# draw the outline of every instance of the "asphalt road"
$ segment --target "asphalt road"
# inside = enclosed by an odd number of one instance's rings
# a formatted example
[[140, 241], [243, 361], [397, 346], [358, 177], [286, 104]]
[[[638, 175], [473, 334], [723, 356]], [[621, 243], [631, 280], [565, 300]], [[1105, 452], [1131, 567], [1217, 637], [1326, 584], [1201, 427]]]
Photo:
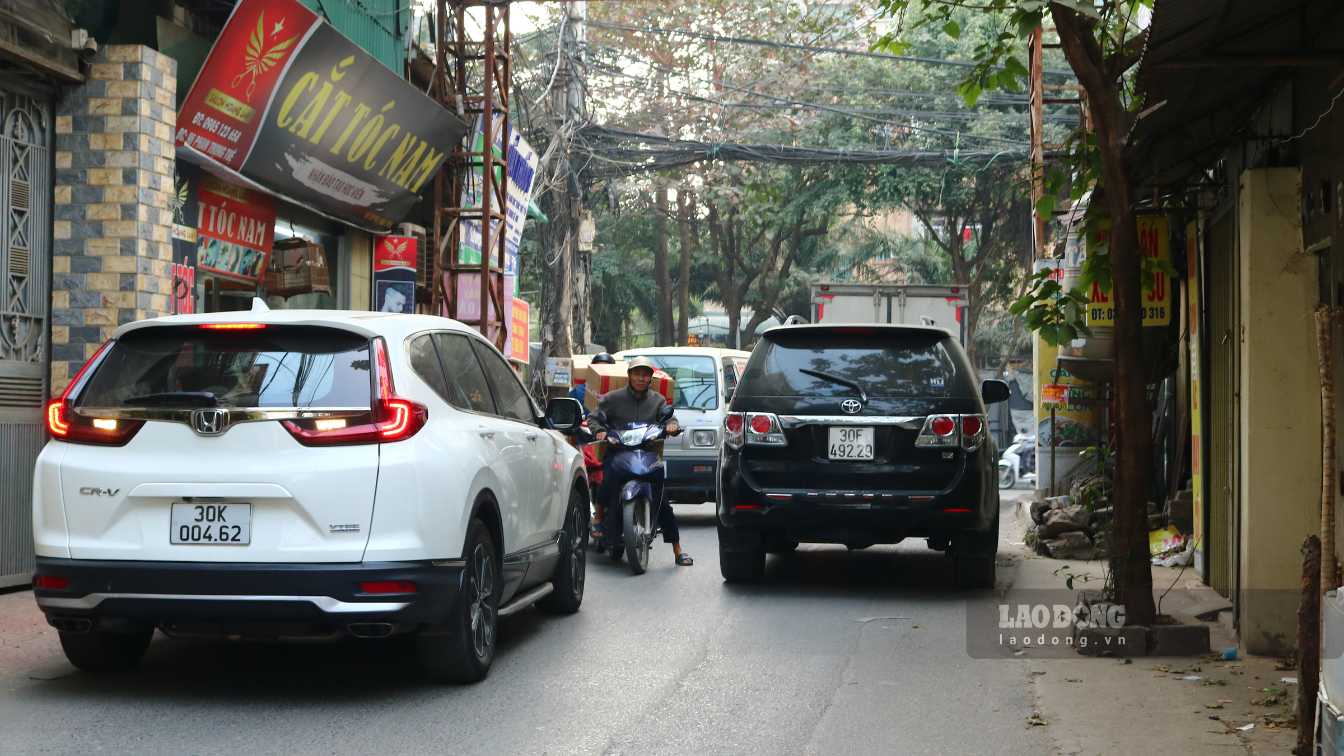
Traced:
[[[694, 568], [675, 568], [668, 548], [659, 543], [649, 573], [636, 577], [603, 559], [590, 559], [585, 603], [577, 616], [557, 618], [529, 610], [504, 621], [497, 660], [487, 681], [470, 687], [441, 687], [421, 681], [403, 646], [369, 641], [330, 645], [256, 645], [156, 639], [136, 675], [108, 680], [82, 675], [67, 664], [27, 593], [0, 595], [0, 753], [227, 754], [433, 753], [772, 754], [1036, 754], [1050, 752], [1046, 734], [1024, 723], [1032, 711], [1026, 665], [1017, 660], [973, 660], [965, 653], [965, 593], [954, 590], [948, 560], [919, 541], [855, 552], [805, 544], [796, 555], [770, 558], [765, 583], [752, 587], [727, 586], [720, 580], [711, 506], [678, 507]], [[1012, 566], [1000, 566], [1000, 585], [1012, 580]]]

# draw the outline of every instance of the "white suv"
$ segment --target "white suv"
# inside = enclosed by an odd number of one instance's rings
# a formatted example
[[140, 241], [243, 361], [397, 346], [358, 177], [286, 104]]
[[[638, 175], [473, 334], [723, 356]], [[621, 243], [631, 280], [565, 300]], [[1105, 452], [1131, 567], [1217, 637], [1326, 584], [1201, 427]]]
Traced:
[[37, 460], [34, 492], [35, 596], [72, 664], [92, 672], [130, 668], [141, 658], [156, 627], [168, 634], [266, 638], [416, 635], [423, 666], [437, 679], [472, 682], [486, 676], [494, 654], [497, 618], [537, 603], [554, 612], [574, 613], [583, 599], [588, 514], [587, 487], [581, 455], [564, 439], [581, 410], [575, 400], [555, 400], [543, 417], [497, 349], [462, 324], [444, 318], [357, 312], [269, 311], [259, 302], [252, 312], [166, 317], [123, 325], [47, 408], [51, 440]]

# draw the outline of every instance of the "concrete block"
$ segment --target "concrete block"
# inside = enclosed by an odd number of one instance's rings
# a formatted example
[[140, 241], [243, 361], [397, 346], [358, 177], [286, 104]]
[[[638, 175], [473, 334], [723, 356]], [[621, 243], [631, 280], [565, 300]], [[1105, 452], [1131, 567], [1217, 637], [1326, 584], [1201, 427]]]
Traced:
[[88, 273], [85, 277], [86, 281], [85, 284], [88, 288], [104, 292], [115, 291], [119, 290], [119, 283], [118, 274], [112, 273], [100, 273]]
[[1158, 625], [1151, 628], [1149, 632], [1150, 656], [1200, 656], [1210, 652], [1210, 640], [1209, 627], [1205, 625]]
[[96, 80], [111, 81], [120, 81], [127, 78], [128, 66], [122, 63], [106, 62], [102, 63], [94, 63], [90, 67], [89, 77]]
[[90, 204], [83, 206], [83, 214], [86, 219], [98, 221], [117, 220], [121, 219], [122, 206], [119, 204], [113, 204], [99, 203], [97, 204]]
[[91, 98], [88, 105], [88, 114], [93, 115], [114, 116], [123, 115], [123, 100], [119, 98]]
[[57, 186], [53, 191], [53, 200], [56, 205], [69, 204], [72, 202], [73, 194], [73, 186]]
[[72, 116], [65, 115], [63, 116], [57, 116], [55, 120], [55, 129], [57, 134], [68, 134], [72, 133], [73, 127]]
[[[103, 262], [104, 258], [87, 256], [83, 256], [72, 258], [64, 258], [67, 262], [69, 269], [68, 273], [100, 273], [103, 269]], [[62, 276], [61, 280], [66, 279], [68, 277]]]
[[53, 326], [51, 330], [51, 338], [53, 344], [65, 344], [69, 342], [69, 336], [70, 326]]
[[1105, 656], [1122, 657], [1139, 657], [1147, 655], [1148, 627], [1136, 625], [1115, 628], [1105, 627], [1090, 627], [1076, 628], [1074, 634], [1075, 647], [1080, 655], [1099, 657]]
[[53, 221], [53, 238], [58, 240], [71, 238], [71, 221]]
[[100, 326], [111, 325], [116, 323], [115, 315], [118, 310], [111, 308], [101, 307], [99, 308], [91, 308], [85, 311], [84, 322], [90, 326]]
[[58, 150], [55, 154], [55, 164], [57, 169], [68, 169], [72, 167], [73, 163], [73, 152], [66, 150]]

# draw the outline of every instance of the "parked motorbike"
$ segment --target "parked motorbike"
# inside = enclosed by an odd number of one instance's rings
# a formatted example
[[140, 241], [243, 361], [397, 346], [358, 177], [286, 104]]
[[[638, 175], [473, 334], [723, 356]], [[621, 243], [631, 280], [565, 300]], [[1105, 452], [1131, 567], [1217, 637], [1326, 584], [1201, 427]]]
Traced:
[[662, 496], [665, 471], [658, 442], [666, 437], [666, 423], [673, 417], [672, 407], [665, 406], [656, 423], [636, 423], [609, 430], [607, 436], [608, 445], [605, 472], [623, 482], [614, 502], [608, 502], [605, 526], [611, 558], [618, 562], [624, 553], [632, 573], [637, 575], [646, 572], [652, 543], [659, 530], [656, 525], [660, 508], [666, 505]]
[[1009, 489], [1015, 487], [1019, 482], [1030, 484], [1036, 481], [1035, 436], [1027, 434], [1017, 434], [1012, 444], [1003, 451], [998, 463], [999, 471], [999, 489]]

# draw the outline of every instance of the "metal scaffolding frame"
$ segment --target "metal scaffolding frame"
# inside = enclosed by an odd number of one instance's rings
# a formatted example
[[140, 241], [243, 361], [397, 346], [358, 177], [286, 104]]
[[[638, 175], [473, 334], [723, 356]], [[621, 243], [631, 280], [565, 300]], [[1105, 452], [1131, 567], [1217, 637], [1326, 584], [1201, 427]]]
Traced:
[[[434, 211], [429, 240], [434, 251], [431, 310], [475, 327], [503, 351], [506, 343], [509, 314], [504, 311], [508, 180], [507, 136], [510, 132], [511, 35], [508, 0], [436, 0], [436, 65], [430, 93], [444, 106], [461, 115], [471, 127], [466, 145], [455, 151], [435, 178], [433, 195]], [[481, 262], [463, 263], [460, 255], [464, 221], [475, 221], [480, 227]], [[479, 280], [479, 313], [474, 316], [463, 308], [461, 285]], [[481, 39], [468, 38], [468, 10], [482, 8]], [[501, 130], [505, 148], [497, 154], [493, 147]], [[481, 138], [478, 150], [475, 138], [478, 118]]]

